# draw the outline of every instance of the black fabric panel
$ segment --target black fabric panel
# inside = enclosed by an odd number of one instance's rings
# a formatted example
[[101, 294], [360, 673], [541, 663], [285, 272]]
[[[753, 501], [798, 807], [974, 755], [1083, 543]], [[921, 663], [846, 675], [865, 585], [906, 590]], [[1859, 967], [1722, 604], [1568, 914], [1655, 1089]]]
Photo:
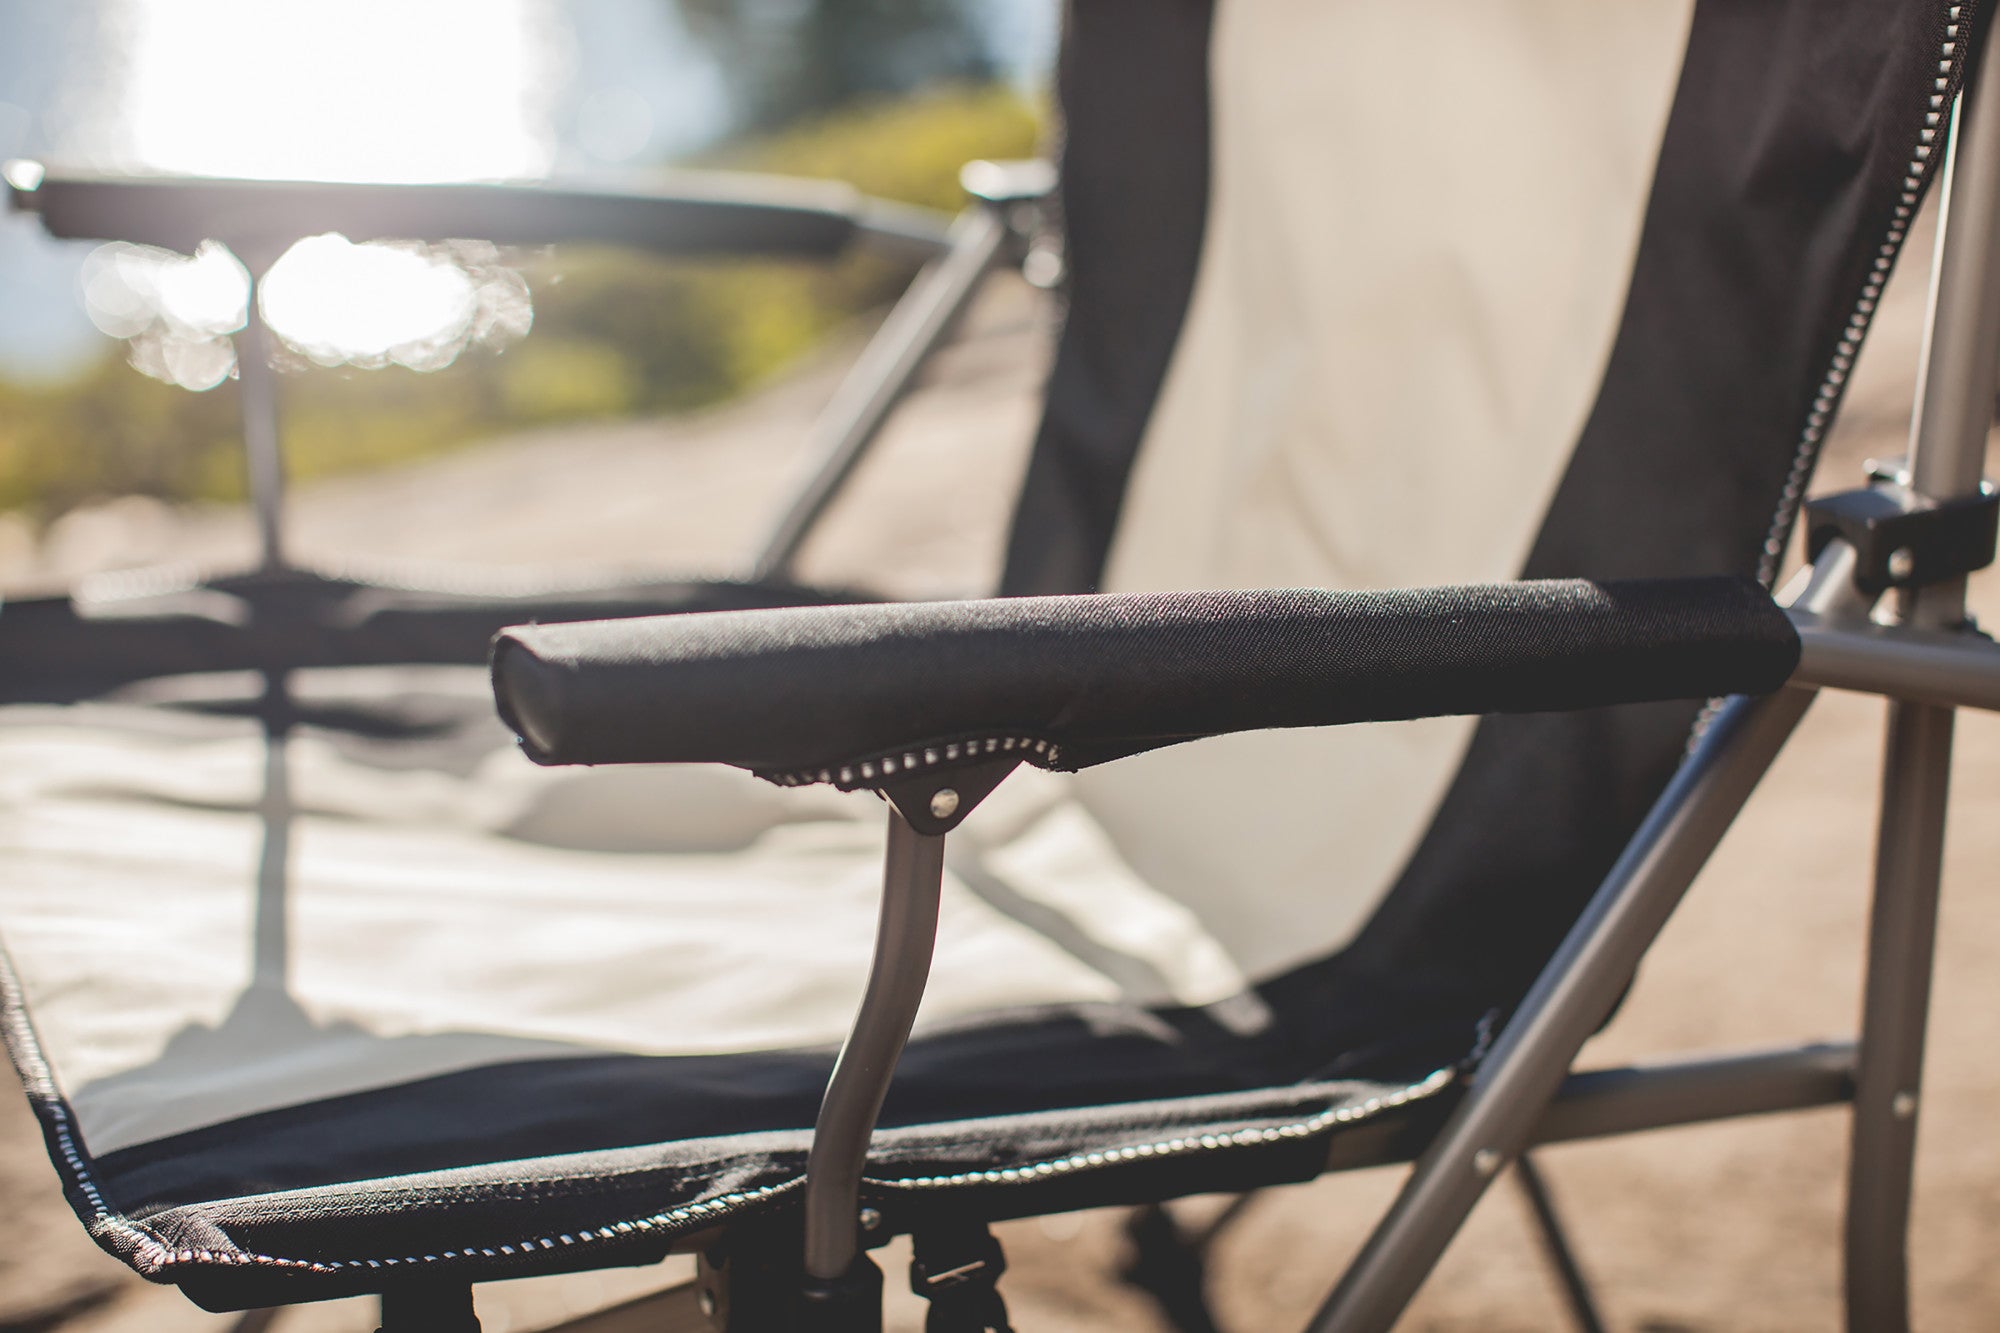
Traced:
[[1749, 579], [1610, 582], [1565, 581], [1382, 592], [1306, 590], [1151, 593], [759, 611], [521, 627], [497, 639], [492, 672], [502, 714], [536, 760], [550, 763], [727, 762], [779, 777], [875, 786], [874, 757], [907, 746], [911, 756], [882, 759], [882, 772], [951, 764], [961, 738], [1027, 739], [1031, 761], [1065, 771], [1174, 741], [1235, 731], [1446, 715], [1549, 709], [1776, 689], [1797, 665], [1798, 637], [1764, 590]]
[[[268, 1196], [225, 1199], [150, 1213], [134, 1229], [147, 1240], [140, 1271], [177, 1284], [209, 1309], [234, 1309], [379, 1291], [386, 1282], [442, 1271], [463, 1282], [653, 1262], [675, 1241], [717, 1225], [762, 1217], [796, 1233], [800, 1178], [810, 1134], [802, 1130], [721, 1137], [566, 1157], [542, 1157], [482, 1170], [434, 1172]], [[1449, 1078], [1411, 1086], [1341, 1078], [1282, 1088], [878, 1131], [873, 1146], [880, 1154], [862, 1197], [884, 1214], [886, 1235], [937, 1218], [1002, 1218], [1308, 1180], [1323, 1167], [1330, 1137], [1346, 1128], [1431, 1103], [1455, 1088]], [[921, 1181], [941, 1175], [965, 1176], [944, 1189]], [[1065, 1170], [1034, 1169], [1037, 1164], [1066, 1160]]]
[[[1701, 0], [1665, 138], [1624, 313], [1597, 401], [1524, 568], [1524, 578], [1622, 578], [1757, 573], [1770, 533], [1782, 540], [1813, 460], [1800, 447], [1825, 379], [1836, 400], [1843, 377], [1832, 365], [1886, 242], [1899, 238], [1901, 197], [1943, 53], [1945, 5], [1912, 6], [1905, 0]], [[1423, 977], [1438, 1000], [1456, 991], [1467, 1009], [1518, 998], [1557, 944], [1679, 763], [1697, 706], [1665, 703], [1556, 715], [1486, 717], [1479, 726], [1460, 771], [1397, 885], [1352, 949], [1378, 967]], [[1295, 1003], [1307, 1003], [1335, 963], [1297, 975]]]
[[[482, 1067], [264, 1113], [105, 1154], [96, 1166], [106, 1196], [135, 1216], [215, 1198], [332, 1186], [344, 1181], [447, 1170], [492, 1170], [492, 1164], [735, 1134], [810, 1131], [835, 1055], [829, 1048], [677, 1057], [606, 1055], [516, 1062]], [[995, 1015], [915, 1039], [902, 1059], [879, 1123], [886, 1128], [1093, 1106], [1240, 1092], [1293, 1082], [1339, 1061], [1364, 1009], [1330, 1018], [1308, 1047], [1273, 1029], [1247, 1035], [1221, 1025], [1205, 1011], [1099, 1004]], [[1369, 1056], [1368, 1072], [1419, 1075], [1462, 1054], [1469, 1042], [1469, 1024], [1438, 1034], [1419, 1027], [1416, 1057], [1405, 1047]], [[955, 1150], [939, 1149], [932, 1165], [974, 1161]]]
[[1210, 120], [1208, 58], [1214, 0], [1070, 0], [1057, 85], [1064, 135], [1061, 159], [1067, 314], [1046, 394], [1044, 414], [1019, 499], [1000, 587], [1004, 595], [1040, 595], [1094, 590], [1113, 537], [1125, 485], [1173, 352], [1198, 268], [1208, 208]]
[[857, 594], [774, 583], [660, 582], [515, 596], [458, 595], [403, 587], [378, 587], [303, 573], [226, 580], [154, 598], [84, 608], [66, 597], [23, 599], [0, 604], [0, 703], [76, 703], [137, 682], [173, 675], [249, 670], [283, 670], [341, 666], [427, 664], [484, 665], [494, 633], [528, 619], [548, 623], [626, 615], [652, 615], [866, 600]]
[[[816, 1050], [689, 1058], [612, 1057], [525, 1061], [476, 1069], [269, 1113], [72, 1164], [91, 1180], [86, 1218], [108, 1206], [119, 1225], [94, 1228], [109, 1249], [216, 1309], [378, 1290], [382, 1275], [419, 1257], [473, 1280], [656, 1258], [669, 1237], [761, 1211], [790, 1211], [832, 1051]], [[1390, 989], [1353, 993], [1305, 1034], [1279, 1024], [1248, 1032], [1204, 1010], [1092, 1005], [995, 1015], [920, 1035], [905, 1055], [872, 1146], [869, 1194], [897, 1225], [946, 1211], [994, 1218], [1308, 1179], [1318, 1171], [1338, 1127], [1453, 1088], [1435, 1073], [1455, 1067], [1479, 1039], [1473, 1023], [1425, 1022]], [[1016, 1167], [1097, 1151], [1111, 1158], [1093, 1169], [1006, 1175]], [[1381, 1030], [1385, 1003], [1400, 1014], [1402, 1035], [1394, 1045], [1356, 1050], [1363, 1035]], [[1117, 1157], [1120, 1146], [1178, 1141], [1179, 1149]], [[584, 1234], [640, 1217], [659, 1221], [606, 1236]], [[1267, 1137], [1260, 1128], [1318, 1119], [1326, 1122]], [[966, 1176], [946, 1189], [903, 1182]], [[565, 1252], [563, 1234], [591, 1241], [590, 1249]], [[769, 1199], [745, 1196], [774, 1187], [790, 1191]], [[550, 1236], [549, 1246], [521, 1246], [528, 1236]]]

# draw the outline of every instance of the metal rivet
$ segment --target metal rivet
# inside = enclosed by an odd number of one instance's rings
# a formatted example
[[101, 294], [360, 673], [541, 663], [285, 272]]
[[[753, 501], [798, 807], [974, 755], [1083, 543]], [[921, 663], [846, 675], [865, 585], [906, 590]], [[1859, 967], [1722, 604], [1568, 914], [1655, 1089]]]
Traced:
[[1918, 1096], [1914, 1091], [1905, 1090], [1895, 1093], [1891, 1100], [1890, 1107], [1893, 1117], [1899, 1120], [1910, 1120], [1915, 1116], [1918, 1106]]
[[1483, 1178], [1490, 1178], [1497, 1174], [1503, 1162], [1502, 1154], [1490, 1148], [1483, 1148], [1476, 1151], [1472, 1158], [1472, 1165], [1475, 1172]]
[[882, 1215], [879, 1210], [872, 1207], [863, 1207], [858, 1214], [858, 1220], [861, 1230], [871, 1232], [877, 1229], [882, 1223]]
[[1891, 577], [1899, 581], [1909, 579], [1915, 570], [1915, 556], [1909, 547], [1899, 547], [1888, 556], [1887, 569]]
[[941, 788], [931, 796], [929, 804], [930, 813], [936, 818], [942, 819], [949, 818], [958, 811], [960, 804], [959, 794], [952, 788]]

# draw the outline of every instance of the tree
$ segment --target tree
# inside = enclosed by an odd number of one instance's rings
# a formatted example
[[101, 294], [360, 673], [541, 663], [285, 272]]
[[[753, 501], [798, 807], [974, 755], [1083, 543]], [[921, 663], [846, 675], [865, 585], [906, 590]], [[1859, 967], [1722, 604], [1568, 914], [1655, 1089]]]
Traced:
[[906, 94], [926, 85], [945, 81], [986, 82], [996, 71], [988, 40], [970, 7], [975, 0], [680, 0], [690, 30], [713, 50], [731, 86], [741, 131], [767, 130], [862, 99]]

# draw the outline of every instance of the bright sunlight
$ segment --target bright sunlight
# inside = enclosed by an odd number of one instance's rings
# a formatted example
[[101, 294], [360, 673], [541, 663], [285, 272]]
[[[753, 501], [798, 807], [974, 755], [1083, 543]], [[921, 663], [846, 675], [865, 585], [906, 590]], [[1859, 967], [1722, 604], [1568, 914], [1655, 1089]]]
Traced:
[[[555, 155], [550, 104], [564, 73], [566, 30], [546, 0], [127, 0], [118, 28], [125, 55], [122, 116], [130, 157], [145, 169], [171, 173], [280, 179], [410, 182], [536, 177], [547, 173]], [[461, 248], [351, 244], [336, 235], [305, 239], [276, 263], [261, 291], [260, 309], [273, 330], [296, 351], [321, 364], [442, 366], [472, 339], [519, 336], [528, 320], [526, 287], [486, 254], [464, 255]], [[232, 257], [209, 246], [193, 258], [116, 244], [92, 258], [85, 299], [100, 329], [133, 340], [135, 364], [148, 373], [198, 390], [214, 386], [234, 369], [228, 335], [243, 326], [248, 277]]]

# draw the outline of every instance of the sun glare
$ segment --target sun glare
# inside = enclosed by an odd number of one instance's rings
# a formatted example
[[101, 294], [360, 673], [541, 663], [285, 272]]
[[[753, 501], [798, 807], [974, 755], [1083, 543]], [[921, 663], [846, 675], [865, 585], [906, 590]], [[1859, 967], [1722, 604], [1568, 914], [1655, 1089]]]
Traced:
[[[123, 122], [128, 157], [146, 170], [211, 176], [398, 183], [539, 177], [547, 174], [555, 155], [551, 104], [562, 73], [563, 30], [548, 0], [125, 0]], [[402, 364], [429, 370], [448, 363], [470, 339], [509, 336], [527, 327], [527, 290], [492, 257], [444, 247], [352, 243], [329, 235], [296, 244], [268, 273], [259, 304], [275, 333], [318, 364]], [[242, 324], [244, 275], [231, 256], [210, 246], [192, 260], [132, 246], [107, 246], [94, 259], [85, 300], [100, 328], [133, 339], [133, 362], [148, 373], [194, 388], [212, 387], [234, 368], [225, 334]]]
[[227, 248], [205, 242], [193, 257], [117, 241], [100, 247], [87, 258], [82, 273], [83, 298], [89, 318], [106, 334], [131, 341], [133, 364], [146, 373], [192, 389], [205, 390], [224, 381], [236, 365], [229, 335], [244, 326], [250, 285], [248, 273]]
[[386, 244], [355, 245], [335, 233], [299, 241], [269, 272], [262, 286], [260, 308], [271, 328], [306, 356], [321, 364], [403, 365], [424, 371], [448, 364], [469, 341], [502, 341], [526, 333], [530, 315], [527, 287], [519, 275], [499, 265], [495, 252], [471, 253], [472, 246], [445, 247]]
[[127, 122], [135, 157], [161, 171], [260, 178], [406, 182], [539, 176], [549, 170], [555, 150], [548, 109], [555, 24], [543, 0], [129, 0]]

